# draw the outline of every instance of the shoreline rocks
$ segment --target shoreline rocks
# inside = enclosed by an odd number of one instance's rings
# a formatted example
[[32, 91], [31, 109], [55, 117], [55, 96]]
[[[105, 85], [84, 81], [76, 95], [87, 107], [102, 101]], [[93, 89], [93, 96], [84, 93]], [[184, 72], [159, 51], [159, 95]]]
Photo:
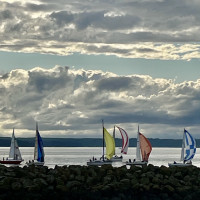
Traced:
[[57, 166], [53, 169], [45, 166], [41, 167], [30, 166], [30, 167], [8, 167], [0, 165], [0, 200], [25, 199], [48, 199], [67, 200], [71, 199], [84, 200], [95, 199], [99, 200], [106, 199], [112, 200], [129, 199], [138, 199], [142, 200], [151, 199], [157, 200], [161, 199], [166, 200], [176, 199], [178, 200], [199, 199], [200, 193], [200, 168], [193, 166], [185, 168], [177, 168], [179, 167], [170, 168], [163, 166], [159, 167], [151, 165], [143, 168], [132, 166], [128, 169], [124, 166], [118, 168], [107, 165], [101, 167], [91, 166], [80, 166], [76, 165], [66, 166]]

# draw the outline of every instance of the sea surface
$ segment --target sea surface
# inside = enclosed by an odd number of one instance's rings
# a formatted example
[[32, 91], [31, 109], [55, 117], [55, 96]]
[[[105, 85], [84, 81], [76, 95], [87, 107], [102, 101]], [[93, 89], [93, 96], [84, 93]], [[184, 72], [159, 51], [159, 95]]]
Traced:
[[[45, 165], [51, 168], [55, 168], [55, 165], [61, 166], [66, 165], [78, 165], [85, 166], [87, 161], [93, 157], [93, 156], [98, 159], [102, 156], [102, 147], [44, 147], [45, 155]], [[181, 148], [153, 148], [152, 152], [149, 158], [149, 164], [152, 164], [156, 166], [162, 166], [160, 165], [168, 166], [168, 163], [175, 161], [179, 162], [180, 160]], [[24, 166], [26, 162], [33, 159], [33, 155], [34, 149], [33, 147], [21, 147], [20, 149], [22, 156], [24, 160], [20, 166]], [[136, 154], [136, 147], [129, 147], [127, 155], [123, 155], [123, 162], [116, 162], [111, 165], [118, 167], [122, 166], [129, 159], [134, 159]], [[8, 157], [9, 153], [9, 147], [0, 147], [0, 159]], [[197, 148], [197, 152], [193, 160], [193, 165], [200, 167], [200, 152]], [[116, 154], [120, 156], [120, 148], [116, 148]]]

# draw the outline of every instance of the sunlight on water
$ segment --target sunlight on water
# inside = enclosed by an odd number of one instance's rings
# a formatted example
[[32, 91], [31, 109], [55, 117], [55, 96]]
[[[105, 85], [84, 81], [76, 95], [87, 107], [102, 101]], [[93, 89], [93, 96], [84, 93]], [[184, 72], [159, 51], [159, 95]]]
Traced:
[[[86, 165], [86, 162], [94, 156], [98, 159], [102, 156], [102, 148], [98, 147], [46, 147], [44, 148], [45, 154], [45, 165], [54, 169], [55, 165], [61, 166], [66, 165]], [[163, 166], [168, 166], [168, 163], [171, 162], [176, 161], [180, 161], [180, 157], [181, 149], [179, 148], [153, 148], [152, 152], [149, 159], [149, 163], [158, 166], [165, 165]], [[24, 166], [26, 161], [32, 160], [33, 158], [33, 147], [21, 147], [20, 149], [24, 162], [22, 162], [21, 166]], [[135, 150], [137, 150], [133, 147], [128, 149], [128, 154], [123, 156], [123, 162], [125, 162], [129, 159], [134, 159], [135, 157]], [[9, 152], [9, 147], [0, 147], [0, 159], [2, 159], [8, 156]], [[197, 152], [193, 160], [193, 165], [200, 167], [200, 155], [198, 154], [198, 150], [197, 148]], [[117, 163], [113, 163], [113, 166], [118, 167], [123, 165], [123, 163], [119, 163], [115, 162]], [[120, 149], [116, 149], [117, 156], [118, 155], [120, 155]]]

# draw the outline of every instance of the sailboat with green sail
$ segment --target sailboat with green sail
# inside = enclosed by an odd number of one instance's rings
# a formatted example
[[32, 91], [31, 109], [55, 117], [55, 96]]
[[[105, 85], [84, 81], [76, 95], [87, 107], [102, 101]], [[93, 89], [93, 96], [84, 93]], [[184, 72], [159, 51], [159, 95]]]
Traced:
[[[97, 159], [93, 157], [93, 159], [90, 159], [87, 163], [87, 165], [91, 166], [92, 165], [99, 166], [108, 164], [112, 164], [111, 158], [113, 157], [115, 150], [115, 143], [114, 139], [106, 129], [104, 126], [104, 123], [102, 119], [103, 136], [102, 145], [103, 149], [103, 153], [102, 157], [98, 160]], [[106, 152], [105, 154], [104, 146], [106, 146]]]

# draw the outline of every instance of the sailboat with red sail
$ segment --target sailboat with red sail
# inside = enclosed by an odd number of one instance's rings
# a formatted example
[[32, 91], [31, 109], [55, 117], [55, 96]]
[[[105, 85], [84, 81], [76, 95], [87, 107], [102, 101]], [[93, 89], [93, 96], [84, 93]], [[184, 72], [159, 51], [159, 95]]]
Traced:
[[[122, 139], [122, 141], [121, 154], [127, 154], [129, 145], [129, 138], [127, 132], [123, 129], [117, 126], [114, 126], [113, 137], [115, 140], [115, 127], [117, 127], [121, 135]], [[118, 156], [116, 153], [116, 150], [114, 153], [114, 156], [110, 159], [114, 162], [121, 162], [123, 158], [123, 156], [122, 155]]]
[[128, 162], [126, 162], [126, 165], [141, 165], [139, 166], [147, 165], [150, 154], [152, 150], [152, 147], [150, 142], [141, 132], [140, 134], [139, 127], [138, 125], [137, 141], [136, 154], [136, 160], [135, 158], [132, 162], [130, 158]]

